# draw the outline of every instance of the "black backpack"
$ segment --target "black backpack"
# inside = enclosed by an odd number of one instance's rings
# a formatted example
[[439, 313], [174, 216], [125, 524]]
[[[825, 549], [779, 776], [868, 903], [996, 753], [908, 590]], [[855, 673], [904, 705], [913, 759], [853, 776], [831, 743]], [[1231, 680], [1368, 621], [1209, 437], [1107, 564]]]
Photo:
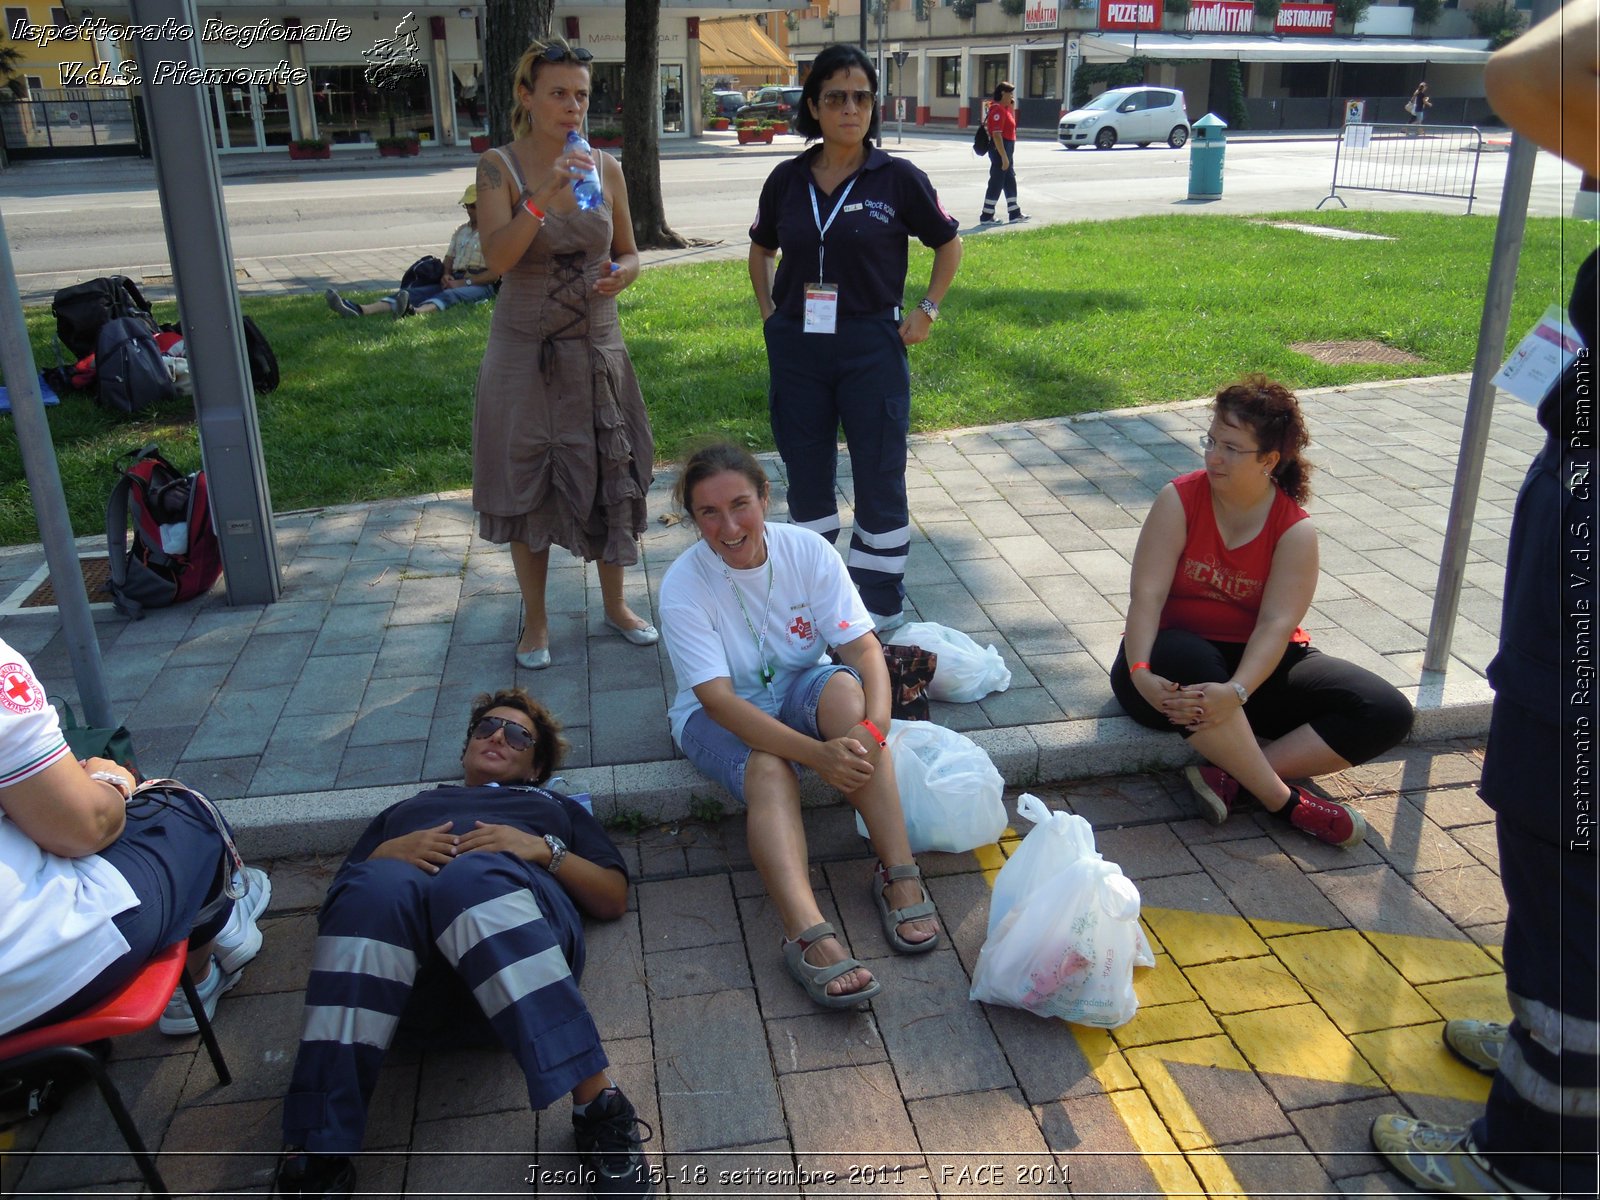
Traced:
[[973, 151], [975, 155], [980, 157], [988, 155], [991, 149], [991, 140], [985, 125], [980, 123], [975, 132], [973, 142]]
[[242, 318], [250, 372], [254, 389], [259, 393], [269, 393], [279, 385], [280, 377], [278, 361], [266, 337], [251, 317], [247, 315]]
[[419, 285], [437, 285], [442, 281], [444, 266], [443, 261], [432, 255], [426, 255], [411, 264], [401, 278], [400, 289], [407, 290]]
[[113, 319], [124, 317], [141, 319], [150, 333], [158, 328], [151, 314], [151, 307], [133, 282], [122, 276], [98, 278], [57, 291], [52, 302], [58, 336], [77, 359], [98, 351], [98, 337], [103, 326]]
[[95, 349], [95, 360], [99, 405], [128, 414], [138, 413], [151, 405], [174, 397], [177, 389], [149, 330], [139, 317], [120, 317], [108, 322], [101, 328]]

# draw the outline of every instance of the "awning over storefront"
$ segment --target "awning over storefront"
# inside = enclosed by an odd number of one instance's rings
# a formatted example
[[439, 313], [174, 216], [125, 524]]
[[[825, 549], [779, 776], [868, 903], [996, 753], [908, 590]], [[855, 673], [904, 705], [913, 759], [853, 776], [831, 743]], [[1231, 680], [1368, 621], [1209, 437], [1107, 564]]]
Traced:
[[794, 73], [797, 65], [756, 25], [746, 18], [717, 19], [700, 22], [701, 66], [702, 73], [752, 71]]
[[1486, 40], [1419, 41], [1415, 40], [1335, 37], [1283, 38], [1264, 36], [1222, 36], [1154, 32], [1150, 33], [1095, 33], [1081, 35], [1080, 50], [1085, 62], [1114, 62], [1137, 56], [1154, 59], [1219, 59], [1246, 62], [1327, 62], [1368, 63], [1405, 62], [1482, 64], [1489, 56]]

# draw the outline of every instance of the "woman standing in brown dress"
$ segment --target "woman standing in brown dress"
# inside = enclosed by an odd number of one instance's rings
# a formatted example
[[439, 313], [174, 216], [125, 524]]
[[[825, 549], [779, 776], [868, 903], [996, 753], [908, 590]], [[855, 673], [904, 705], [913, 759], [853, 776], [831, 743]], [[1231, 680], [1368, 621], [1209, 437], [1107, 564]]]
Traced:
[[[551, 664], [544, 588], [552, 543], [597, 564], [607, 625], [636, 646], [654, 644], [658, 631], [629, 607], [623, 593], [623, 568], [639, 560], [638, 537], [646, 526], [646, 492], [652, 479], [653, 443], [641, 393], [618, 326], [616, 297], [641, 272], [621, 167], [612, 157], [568, 148], [567, 134], [581, 130], [589, 102], [591, 53], [557, 39], [532, 42], [517, 65], [512, 143], [483, 154], [477, 176], [482, 251], [491, 269], [502, 273], [503, 282], [478, 380], [473, 436], [473, 498], [482, 538], [509, 545], [525, 611], [515, 659], [522, 668], [541, 669]], [[605, 201], [590, 210], [579, 209], [572, 182], [597, 165]]]

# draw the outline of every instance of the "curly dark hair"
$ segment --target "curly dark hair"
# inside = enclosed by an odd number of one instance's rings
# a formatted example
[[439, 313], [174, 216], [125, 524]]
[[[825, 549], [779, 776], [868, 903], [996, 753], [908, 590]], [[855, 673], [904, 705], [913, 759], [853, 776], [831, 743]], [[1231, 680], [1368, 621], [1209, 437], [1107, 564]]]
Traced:
[[[878, 74], [872, 60], [858, 46], [847, 43], [835, 43], [825, 48], [818, 54], [804, 83], [798, 111], [794, 123], [796, 131], [809, 141], [821, 137], [822, 131], [820, 123], [811, 106], [821, 107], [821, 90], [824, 83], [838, 72], [859, 68], [866, 74], [870, 89], [876, 98], [879, 88]], [[869, 147], [880, 140], [881, 105], [875, 100], [871, 122], [865, 140]]]
[[471, 729], [488, 713], [496, 708], [510, 708], [525, 714], [532, 723], [535, 735], [533, 769], [528, 782], [538, 785], [545, 783], [560, 765], [568, 749], [568, 742], [561, 735], [561, 724], [542, 703], [533, 698], [520, 686], [478, 695], [474, 700], [463, 746], [463, 756], [471, 740]]
[[1285, 386], [1261, 374], [1252, 374], [1220, 390], [1215, 397], [1214, 409], [1216, 413], [1250, 429], [1258, 440], [1259, 456], [1278, 451], [1280, 458], [1273, 472], [1274, 481], [1295, 503], [1303, 505], [1311, 495], [1309, 479], [1313, 466], [1302, 454], [1311, 441], [1295, 394]]

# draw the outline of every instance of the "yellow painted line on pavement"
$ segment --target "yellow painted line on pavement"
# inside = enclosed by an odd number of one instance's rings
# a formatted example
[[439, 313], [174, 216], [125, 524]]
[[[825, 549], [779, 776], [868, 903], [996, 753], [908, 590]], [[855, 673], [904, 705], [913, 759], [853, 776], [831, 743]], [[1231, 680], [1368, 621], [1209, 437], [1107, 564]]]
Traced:
[[[1340, 929], [1148, 907], [1142, 913], [1158, 966], [1134, 972], [1141, 1012], [1116, 1032], [1068, 1023], [1071, 1034], [1164, 1196], [1243, 1196], [1244, 1190], [1168, 1066], [1173, 1063], [1276, 1075], [1483, 1103], [1490, 1079], [1456, 1060], [1441, 1044], [1442, 1020], [1457, 1017], [1509, 1020], [1497, 948], [1452, 939]], [[1021, 841], [1009, 827], [997, 844], [974, 851], [989, 887]]]

